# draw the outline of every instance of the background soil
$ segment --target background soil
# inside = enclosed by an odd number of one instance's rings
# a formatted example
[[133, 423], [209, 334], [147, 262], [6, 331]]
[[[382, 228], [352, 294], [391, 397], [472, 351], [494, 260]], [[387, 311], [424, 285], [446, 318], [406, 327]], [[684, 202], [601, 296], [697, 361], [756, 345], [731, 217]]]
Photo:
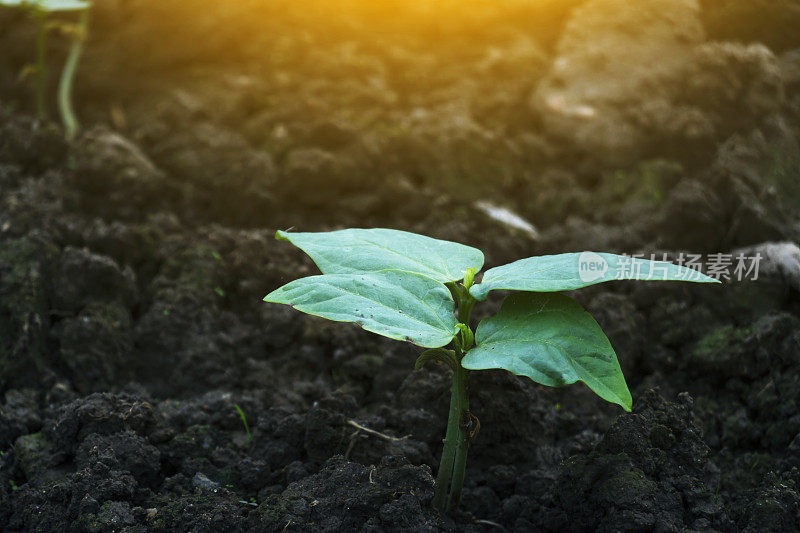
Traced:
[[[33, 28], [24, 13], [0, 10], [0, 527], [4, 531], [687, 531], [796, 531], [800, 529], [800, 249], [800, 31], [800, 4], [795, 0], [600, 0], [389, 2], [254, 0], [197, 4], [174, 0], [95, 0], [90, 37], [77, 79], [76, 101], [85, 129], [79, 140], [67, 145], [56, 125], [31, 119], [30, 84], [18, 76], [32, 55]], [[429, 509], [446, 420], [450, 377], [445, 369], [411, 370], [419, 349], [260, 301], [269, 290], [315, 269], [300, 253], [272, 238], [276, 228], [308, 231], [352, 227], [394, 227], [469, 244], [485, 250], [488, 267], [535, 254], [573, 251], [725, 253], [770, 242], [759, 279], [713, 286], [622, 282], [585, 289], [574, 294], [600, 321], [617, 351], [634, 397], [633, 414], [604, 403], [581, 385], [553, 390], [500, 371], [471, 373], [471, 402], [483, 429], [471, 448], [462, 511], [442, 518]], [[490, 219], [477, 200], [508, 207], [537, 226], [536, 235]], [[52, 40], [52, 68], [60, 66], [66, 43]], [[400, 439], [388, 440], [357, 430], [349, 421]], [[234, 405], [245, 412], [253, 438], [248, 439]], [[486, 314], [499, 307], [501, 295], [491, 298]]]

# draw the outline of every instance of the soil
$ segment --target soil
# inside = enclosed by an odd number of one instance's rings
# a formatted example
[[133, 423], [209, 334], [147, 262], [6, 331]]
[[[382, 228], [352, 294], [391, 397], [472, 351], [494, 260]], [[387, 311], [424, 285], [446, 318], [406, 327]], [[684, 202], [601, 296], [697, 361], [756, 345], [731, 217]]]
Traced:
[[[256, 0], [194, 4], [175, 0], [95, 1], [91, 33], [77, 78], [76, 103], [84, 128], [74, 143], [65, 141], [57, 123], [33, 119], [30, 83], [18, 76], [31, 56], [34, 29], [23, 13], [0, 9], [0, 531], [800, 531], [800, 264], [800, 7], [795, 0], [659, 0], [664, 19], [642, 21], [651, 31], [625, 32], [617, 22], [636, 20], [635, 5], [619, 0], [506, 1], [489, 4], [390, 2]], [[501, 371], [471, 372], [469, 397], [482, 429], [471, 445], [461, 509], [446, 517], [432, 511], [433, 481], [447, 418], [450, 371], [435, 365], [413, 371], [419, 348], [260, 301], [267, 291], [316, 269], [309, 259], [272, 235], [288, 227], [309, 231], [354, 227], [393, 227], [469, 244], [485, 251], [487, 267], [538, 254], [590, 249], [621, 253], [726, 253], [767, 243], [784, 243], [758, 278], [717, 285], [621, 282], [594, 286], [572, 294], [595, 315], [617, 351], [635, 401], [632, 414], [605, 403], [580, 384], [554, 390]], [[506, 207], [536, 226], [536, 234], [489, 218], [477, 200]], [[55, 37], [51, 43], [52, 73], [60, 66], [67, 43]], [[496, 311], [504, 295], [493, 295], [475, 319]], [[680, 60], [654, 69], [653, 52]], [[606, 59], [618, 83], [600, 82]]]

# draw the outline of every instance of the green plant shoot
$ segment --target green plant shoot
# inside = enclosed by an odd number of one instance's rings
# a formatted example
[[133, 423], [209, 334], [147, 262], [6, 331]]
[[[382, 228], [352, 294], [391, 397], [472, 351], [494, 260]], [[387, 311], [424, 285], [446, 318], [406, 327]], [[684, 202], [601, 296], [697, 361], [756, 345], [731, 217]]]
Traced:
[[[441, 512], [457, 508], [460, 501], [469, 443], [479, 428], [478, 419], [469, 411], [468, 372], [477, 370], [504, 369], [547, 386], [557, 387], [581, 381], [602, 398], [631, 411], [632, 399], [615, 352], [599, 325], [577, 302], [560, 292], [614, 280], [719, 282], [697, 271], [667, 262], [632, 258], [614, 254], [587, 252], [532, 257], [487, 270], [478, 284], [474, 275], [483, 267], [484, 257], [480, 250], [464, 245], [392, 229], [348, 229], [330, 232], [306, 233], [277, 232], [276, 239], [287, 240], [307, 253], [321, 270], [321, 274], [297, 279], [269, 293], [264, 301], [289, 305], [303, 312], [336, 321], [352, 322], [371, 332], [427, 348], [416, 361], [416, 370], [432, 361], [447, 365], [453, 372], [449, 418], [435, 489], [434, 507]], [[506, 298], [497, 315], [484, 319], [473, 330], [470, 318], [474, 305], [485, 300], [492, 289], [516, 291]]]
[[67, 139], [73, 139], [79, 127], [72, 103], [72, 90], [75, 74], [88, 29], [88, 13], [91, 3], [84, 0], [0, 0], [0, 6], [14, 7], [28, 10], [36, 21], [37, 30], [36, 49], [36, 63], [34, 69], [36, 80], [35, 98], [37, 115], [42, 121], [48, 117], [46, 98], [48, 74], [47, 63], [47, 34], [51, 26], [48, 22], [48, 15], [58, 12], [80, 12], [79, 22], [75, 25], [60, 23], [53, 24], [71, 36], [72, 41], [59, 84], [58, 91], [58, 107]]
[[247, 436], [248, 442], [252, 440], [252, 438], [248, 423], [245, 414], [241, 408], [238, 404], [233, 404], [242, 422]]

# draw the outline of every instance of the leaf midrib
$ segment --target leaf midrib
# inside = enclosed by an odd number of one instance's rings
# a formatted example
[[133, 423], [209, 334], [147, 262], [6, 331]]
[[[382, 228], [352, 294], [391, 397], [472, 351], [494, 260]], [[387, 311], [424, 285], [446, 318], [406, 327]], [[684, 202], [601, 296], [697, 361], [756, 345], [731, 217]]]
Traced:
[[[436, 280], [442, 282], [443, 280], [437, 278], [445, 278], [443, 282], [449, 282], [458, 279], [460, 273], [455, 273], [447, 264], [446, 258], [440, 252], [441, 244], [435, 242], [429, 248], [439, 264], [438, 266], [432, 266], [424, 261], [402, 253], [379, 242], [375, 242], [368, 237], [357, 235], [350, 235], [353, 240], [352, 246], [362, 248], [368, 246], [372, 246], [385, 252], [389, 255], [403, 259], [421, 269], [423, 272], [416, 272], [433, 278], [432, 274], [436, 275]], [[345, 265], [337, 256], [338, 245], [323, 243], [316, 243], [316, 247], [326, 250], [325, 258], [330, 264]], [[446, 242], [454, 248], [462, 247], [470, 250], [468, 246], [453, 242]], [[349, 266], [355, 272], [371, 272]], [[332, 253], [333, 257], [328, 255]]]
[[[565, 383], [568, 384], [574, 383], [577, 381], [584, 381], [576, 370], [576, 367], [582, 370], [587, 375], [592, 377], [594, 382], [594, 386], [601, 386], [615, 397], [621, 401], [624, 400], [619, 395], [606, 385], [603, 382], [602, 378], [574, 359], [566, 354], [563, 348], [556, 344], [545, 340], [539, 340], [526, 342], [537, 342], [554, 348], [560, 352], [562, 357], [570, 366], [575, 379]], [[504, 353], [504, 357], [510, 357], [520, 362], [530, 368], [540, 373], [547, 375], [546, 373], [537, 369], [531, 364], [523, 359], [518, 355], [511, 353]], [[503, 341], [497, 341], [489, 343], [483, 343], [476, 345], [476, 349], [484, 347], [488, 344], [498, 344]], [[568, 335], [564, 337], [581, 340], [580, 338], [573, 335]]]
[[[553, 265], [547, 268], [543, 268], [529, 272], [523, 272], [522, 276], [509, 278], [507, 272], [502, 273], [501, 277], [494, 278], [490, 277], [488, 280], [484, 279], [481, 284], [486, 283], [490, 283], [499, 281], [501, 282], [505, 280], [510, 281], [518, 280], [522, 281], [522, 277], [526, 278], [532, 278], [536, 281], [569, 281], [578, 279], [580, 278], [573, 275], [571, 277], [563, 278], [536, 279], [540, 274], [563, 268], [557, 265]], [[486, 274], [490, 274], [488, 270]]]
[[[374, 303], [381, 307], [399, 314], [411, 320], [443, 332], [450, 332], [443, 326], [447, 326], [441, 320], [437, 313], [433, 313], [439, 323], [443, 327], [439, 329], [436, 326], [405, 313], [395, 308], [389, 306], [366, 296], [349, 291], [341, 287], [333, 285], [328, 285], [326, 286], [358, 298], [361, 298]], [[416, 296], [413, 297], [418, 301], [425, 303], [428, 309], [434, 310], [425, 301], [420, 299]], [[409, 290], [408, 293], [414, 295]], [[295, 304], [293, 307], [297, 307]]]
[[436, 253], [438, 260], [442, 263], [443, 271], [439, 271], [435, 270], [421, 261], [400, 253], [379, 243], [376, 243], [365, 238], [363, 241], [373, 245], [394, 255], [407, 259], [413, 263], [426, 268], [430, 272], [434, 272], [445, 275], [449, 279], [446, 281], [451, 281], [452, 273], [447, 267], [444, 259], [437, 250]]

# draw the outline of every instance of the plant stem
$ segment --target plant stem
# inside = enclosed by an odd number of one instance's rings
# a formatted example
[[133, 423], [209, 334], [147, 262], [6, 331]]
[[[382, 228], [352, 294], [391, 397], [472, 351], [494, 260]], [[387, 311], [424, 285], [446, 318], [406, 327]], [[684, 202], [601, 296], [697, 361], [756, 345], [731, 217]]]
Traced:
[[[460, 502], [464, 478], [469, 440], [468, 426], [464, 421], [469, 422], [469, 404], [467, 384], [468, 378], [468, 371], [459, 364], [454, 372], [451, 393], [450, 408], [445, 442], [436, 483], [433, 504], [434, 508], [443, 513], [447, 509], [454, 510]], [[457, 298], [458, 304], [458, 320], [469, 327], [470, 313], [476, 301], [466, 291], [453, 288], [453, 291]], [[455, 351], [459, 363], [463, 355], [463, 351], [457, 346]]]
[[73, 39], [69, 53], [62, 74], [58, 90], [58, 104], [67, 139], [72, 140], [77, 132], [79, 127], [78, 121], [74, 112], [72, 104], [72, 91], [74, 76], [81, 54], [88, 26], [88, 10], [84, 10], [81, 14], [78, 30], [79, 34]]
[[449, 415], [445, 441], [436, 482], [433, 503], [434, 508], [440, 512], [444, 513], [447, 500], [447, 493], [453, 471], [453, 465], [455, 460], [457, 440], [457, 435], [459, 430], [460, 414], [458, 410], [459, 399], [459, 391], [457, 389], [455, 377], [457, 371], [456, 370], [451, 388], [451, 395]]
[[467, 424], [470, 420], [468, 391], [467, 384], [468, 379], [467, 370], [459, 366], [454, 376], [454, 389], [458, 394], [457, 400], [458, 426], [455, 454], [448, 507], [452, 511], [458, 507], [461, 497], [465, 473], [467, 455], [469, 444], [469, 437]]
[[37, 77], [36, 88], [36, 108], [39, 119], [44, 120], [47, 118], [46, 93], [47, 89], [47, 66], [46, 62], [47, 42], [46, 13], [42, 9], [37, 9], [33, 12], [37, 22], [37, 60], [36, 73]]

